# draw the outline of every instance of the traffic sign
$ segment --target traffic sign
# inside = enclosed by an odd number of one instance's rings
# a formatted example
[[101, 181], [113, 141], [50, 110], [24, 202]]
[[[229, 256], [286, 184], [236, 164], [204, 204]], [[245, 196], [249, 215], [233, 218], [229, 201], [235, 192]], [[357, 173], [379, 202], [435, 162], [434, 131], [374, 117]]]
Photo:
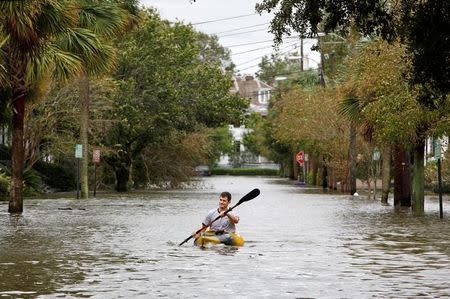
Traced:
[[372, 157], [374, 161], [376, 161], [380, 160], [381, 153], [380, 152], [378, 149], [379, 148], [375, 148], [373, 152], [373, 157]]
[[300, 166], [302, 166], [304, 162], [304, 153], [303, 151], [299, 151], [296, 156], [296, 161], [298, 162]]
[[442, 145], [439, 139], [435, 138], [434, 140], [433, 138], [434, 155], [435, 160], [441, 159], [441, 153]]
[[94, 151], [93, 149], [93, 163], [99, 163], [100, 161], [100, 151], [99, 149], [95, 149]]
[[82, 158], [82, 144], [76, 144], [75, 151], [75, 158]]

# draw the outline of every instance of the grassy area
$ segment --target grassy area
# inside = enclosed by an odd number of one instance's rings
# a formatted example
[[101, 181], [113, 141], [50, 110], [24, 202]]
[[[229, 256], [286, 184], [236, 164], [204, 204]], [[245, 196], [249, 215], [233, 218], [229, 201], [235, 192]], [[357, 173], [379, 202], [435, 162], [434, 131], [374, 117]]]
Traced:
[[249, 176], [278, 176], [279, 172], [279, 171], [275, 169], [253, 168], [214, 168], [211, 172], [212, 175], [229, 175], [242, 176], [240, 175]]

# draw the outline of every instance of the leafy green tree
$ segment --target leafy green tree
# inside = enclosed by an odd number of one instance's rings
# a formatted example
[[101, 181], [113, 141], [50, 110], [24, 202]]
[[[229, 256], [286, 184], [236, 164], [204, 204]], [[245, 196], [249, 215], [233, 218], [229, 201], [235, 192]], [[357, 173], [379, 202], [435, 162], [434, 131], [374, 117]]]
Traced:
[[117, 191], [128, 190], [133, 162], [146, 149], [158, 146], [169, 136], [177, 136], [179, 131], [192, 132], [199, 130], [200, 126], [215, 127], [230, 123], [238, 123], [247, 105], [246, 101], [236, 96], [230, 95], [231, 77], [223, 73], [217, 60], [211, 59], [209, 54], [200, 55], [202, 51], [200, 45], [204, 44], [204, 36], [197, 33], [190, 26], [161, 20], [152, 10], [142, 11], [141, 21], [134, 32], [118, 44], [121, 55], [116, 76], [119, 81], [119, 91], [116, 97], [116, 109], [115, 116], [116, 122], [107, 135], [104, 144], [114, 149], [105, 157], [116, 173]]
[[271, 57], [264, 56], [258, 66], [260, 70], [256, 74], [257, 78], [261, 80], [272, 86], [276, 83], [276, 77], [280, 75], [285, 75], [288, 71], [288, 62], [282, 59], [276, 55], [272, 55]]
[[[298, 5], [297, 1], [283, 0], [264, 0], [255, 7], [259, 12], [268, 11], [274, 12], [274, 18], [270, 24], [278, 42], [282, 40], [283, 35], [293, 30], [303, 35], [316, 35], [322, 27], [326, 33], [336, 30], [346, 33], [353, 24], [357, 30], [366, 36], [374, 34], [381, 36], [385, 40], [392, 41], [398, 38], [407, 46], [407, 54], [411, 56], [412, 66], [412, 72], [407, 77], [411, 85], [420, 90], [417, 99], [420, 104], [439, 113], [443, 112], [448, 103], [450, 69], [448, 61], [450, 60], [450, 41], [442, 37], [448, 34], [447, 28], [450, 21], [450, 2], [441, 0], [430, 0], [426, 1], [414, 0], [379, 1], [327, 0], [318, 2], [313, 0], [302, 1], [302, 5]], [[425, 139], [430, 128], [429, 124], [424, 124], [417, 128], [417, 137], [414, 149], [413, 212], [422, 213], [424, 209], [424, 188], [423, 179], [424, 151]]]

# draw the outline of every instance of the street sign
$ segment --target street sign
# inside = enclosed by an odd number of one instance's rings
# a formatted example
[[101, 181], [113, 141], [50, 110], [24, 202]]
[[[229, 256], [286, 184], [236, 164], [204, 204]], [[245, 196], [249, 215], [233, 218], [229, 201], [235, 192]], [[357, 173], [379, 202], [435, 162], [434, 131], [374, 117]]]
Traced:
[[75, 158], [82, 158], [82, 144], [76, 144], [75, 151]]
[[373, 152], [373, 160], [376, 161], [380, 160], [381, 153], [380, 152], [378, 149], [379, 148], [375, 148]]
[[435, 160], [441, 159], [441, 150], [442, 146], [440, 140], [436, 138], [433, 141], [434, 152], [434, 156]]
[[296, 156], [296, 161], [298, 162], [300, 166], [302, 166], [304, 162], [304, 153], [303, 151], [299, 151]]
[[97, 150], [93, 150], [93, 163], [99, 163], [100, 161], [100, 150], [96, 149]]

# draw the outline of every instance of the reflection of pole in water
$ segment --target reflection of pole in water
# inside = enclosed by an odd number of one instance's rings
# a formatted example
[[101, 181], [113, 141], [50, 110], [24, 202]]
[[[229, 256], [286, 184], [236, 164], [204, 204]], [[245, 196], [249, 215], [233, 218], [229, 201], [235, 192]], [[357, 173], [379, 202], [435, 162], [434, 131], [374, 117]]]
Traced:
[[75, 159], [77, 160], [77, 193], [76, 198], [79, 199], [80, 197], [80, 158]]
[[441, 166], [441, 158], [437, 159], [438, 175], [438, 184], [439, 202], [439, 213], [441, 220], [443, 217], [443, 211], [442, 194], [442, 183]]

